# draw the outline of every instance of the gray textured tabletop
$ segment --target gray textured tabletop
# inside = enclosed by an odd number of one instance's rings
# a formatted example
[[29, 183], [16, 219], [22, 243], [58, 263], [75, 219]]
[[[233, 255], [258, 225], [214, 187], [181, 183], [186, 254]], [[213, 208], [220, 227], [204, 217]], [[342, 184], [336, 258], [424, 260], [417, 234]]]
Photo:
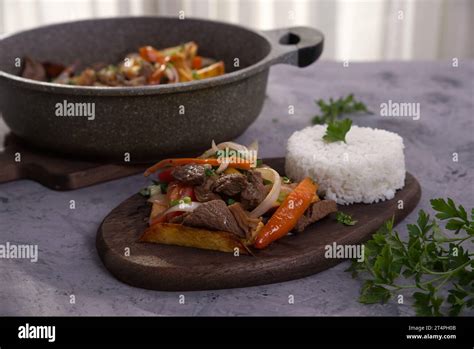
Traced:
[[[33, 182], [24, 180], [0, 185], [0, 243], [39, 244], [39, 259], [35, 264], [27, 260], [0, 259], [0, 315], [320, 315], [414, 315], [408, 299], [401, 305], [393, 301], [383, 305], [363, 305], [356, 302], [361, 282], [343, 271], [349, 266], [347, 262], [313, 276], [295, 281], [249, 288], [185, 293], [185, 304], [179, 304], [179, 293], [150, 291], [131, 287], [121, 283], [108, 273], [100, 261], [95, 248], [95, 235], [100, 222], [109, 211], [144, 185], [145, 181], [141, 174], [83, 189], [66, 192], [55, 192]], [[399, 133], [404, 139], [407, 170], [416, 176], [421, 184], [423, 192], [419, 207], [429, 211], [429, 198], [450, 196], [469, 209], [474, 206], [474, 107], [474, 61], [461, 61], [459, 67], [452, 67], [450, 61], [442, 62], [421, 62], [353, 63], [344, 68], [341, 63], [319, 62], [305, 69], [283, 66], [272, 67], [264, 109], [256, 121], [237, 141], [246, 143], [259, 138], [262, 157], [284, 156], [286, 141], [292, 132], [310, 124], [311, 117], [317, 112], [313, 99], [335, 97], [353, 93], [375, 111], [374, 115], [353, 116], [354, 124], [382, 128]], [[421, 117], [418, 121], [408, 117], [383, 117], [379, 115], [380, 104], [389, 100], [396, 102], [420, 102]], [[414, 221], [417, 215], [413, 212], [399, 227], [402, 236], [406, 236], [405, 223]], [[68, 204], [71, 199], [76, 200], [76, 210], [71, 210]], [[295, 115], [288, 115], [289, 105], [294, 106]], [[289, 295], [294, 295], [294, 305], [288, 302]], [[453, 162], [453, 153], [458, 153], [458, 162]], [[71, 295], [75, 295], [75, 304], [70, 303]]]

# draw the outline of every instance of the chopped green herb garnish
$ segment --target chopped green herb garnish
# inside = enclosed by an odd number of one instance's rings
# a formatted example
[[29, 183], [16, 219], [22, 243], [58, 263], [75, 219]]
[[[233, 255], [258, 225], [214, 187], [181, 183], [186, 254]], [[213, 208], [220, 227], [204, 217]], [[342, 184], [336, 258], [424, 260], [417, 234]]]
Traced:
[[170, 207], [172, 207], [178, 205], [180, 203], [180, 199], [174, 199], [176, 200], [171, 200], [169, 203]]
[[336, 214], [336, 220], [340, 223], [348, 226], [352, 226], [356, 224], [358, 220], [354, 220], [351, 216], [351, 215], [338, 211]]
[[346, 142], [345, 137], [347, 133], [348, 133], [350, 129], [352, 124], [352, 120], [348, 119], [343, 120], [330, 122], [327, 126], [326, 133], [323, 137], [324, 140], [329, 143], [331, 142], [342, 141]]
[[170, 203], [170, 207], [182, 204], [189, 204], [193, 201], [192, 200], [189, 196], [186, 196], [180, 199], [171, 200]]
[[330, 97], [329, 102], [325, 102], [325, 101], [321, 99], [315, 102], [320, 108], [322, 114], [313, 117], [312, 122], [314, 124], [328, 124], [336, 120], [340, 115], [356, 113], [361, 112], [372, 114], [367, 108], [365, 104], [359, 101], [354, 100], [353, 94], [349, 94], [347, 97], [334, 100]]
[[270, 185], [274, 183], [271, 181], [271, 180], [263, 179], [263, 184], [266, 185]]
[[[363, 261], [359, 262], [353, 259], [351, 267], [346, 271], [351, 271], [354, 278], [358, 275], [364, 277], [364, 284], [361, 289], [359, 302], [368, 304], [388, 301], [388, 300], [412, 289], [413, 306], [418, 316], [439, 316], [447, 313], [452, 316], [459, 315], [462, 311], [474, 308], [474, 252], [462, 243], [472, 244], [474, 240], [474, 209], [471, 208], [469, 216], [462, 205], [456, 205], [452, 199], [439, 198], [430, 201], [433, 210], [437, 212], [432, 220], [423, 210], [419, 211], [416, 224], [407, 224], [408, 239], [402, 240], [397, 232], [393, 230], [394, 219], [387, 221], [372, 237], [365, 245]], [[443, 228], [440, 221], [446, 221]]]
[[227, 201], [227, 205], [231, 205], [237, 202], [235, 201], [237, 200], [235, 200], [231, 198], [230, 197]]
[[209, 177], [213, 176], [215, 173], [215, 171], [211, 168], [206, 168], [205, 171], [205, 175]]
[[284, 184], [289, 184], [293, 182], [286, 176], [282, 176], [284, 177], [281, 177], [282, 181]]
[[168, 187], [168, 183], [163, 183], [165, 182], [159, 184], [160, 186], [161, 192], [164, 194], [168, 193], [167, 192]]
[[282, 203], [288, 195], [288, 193], [286, 192], [280, 191], [277, 201], [278, 203]]
[[257, 159], [256, 161], [256, 165], [257, 167], [263, 165], [263, 160], [261, 159]]
[[198, 80], [200, 79], [200, 75], [196, 72], [198, 71], [193, 70], [192, 72], [192, 76], [194, 80]]

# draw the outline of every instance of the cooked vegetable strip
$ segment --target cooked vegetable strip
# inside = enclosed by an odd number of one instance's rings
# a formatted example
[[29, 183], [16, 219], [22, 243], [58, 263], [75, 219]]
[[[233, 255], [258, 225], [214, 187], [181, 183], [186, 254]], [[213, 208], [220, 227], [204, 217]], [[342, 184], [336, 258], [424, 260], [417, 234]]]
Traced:
[[[169, 159], [165, 159], [157, 163], [146, 170], [144, 174], [146, 177], [153, 173], [162, 168], [169, 166], [177, 166], [184, 165], [192, 163], [199, 164], [208, 164], [212, 166], [218, 166], [225, 161], [224, 159], [208, 158], [210, 159], [198, 158], [173, 158]], [[241, 161], [237, 162], [230, 162], [228, 165], [229, 167], [247, 170], [251, 168], [251, 163], [246, 161]]]
[[207, 67], [200, 69], [196, 71], [196, 76], [200, 79], [204, 79], [217, 76], [222, 75], [225, 73], [224, 63], [221, 61]]
[[300, 218], [304, 213], [311, 203], [317, 189], [317, 185], [308, 177], [301, 181], [298, 185], [285, 199], [259, 233], [255, 242], [254, 247], [261, 249], [265, 248], [274, 241], [281, 238], [294, 228]]

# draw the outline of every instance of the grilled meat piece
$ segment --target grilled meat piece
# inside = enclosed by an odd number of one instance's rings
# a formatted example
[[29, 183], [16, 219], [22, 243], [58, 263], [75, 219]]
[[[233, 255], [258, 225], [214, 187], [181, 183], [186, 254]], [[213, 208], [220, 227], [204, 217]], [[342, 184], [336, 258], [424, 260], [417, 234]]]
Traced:
[[260, 204], [264, 199], [266, 195], [267, 191], [263, 183], [263, 180], [260, 172], [252, 170], [248, 170], [247, 173], [247, 183], [245, 188], [241, 193], [241, 202], [244, 208], [248, 210], [252, 210]]
[[337, 206], [335, 201], [331, 200], [323, 200], [314, 203], [308, 208], [304, 214], [298, 221], [295, 227], [294, 226], [294, 231], [300, 233], [304, 231], [307, 226], [319, 220], [332, 213], [337, 211]]
[[195, 210], [184, 217], [183, 224], [188, 226], [213, 230], [225, 231], [230, 232], [242, 237], [245, 237], [245, 233], [239, 226], [235, 218], [223, 200], [213, 200], [204, 203], [197, 208]]
[[260, 218], [256, 218], [250, 217], [248, 212], [244, 210], [240, 203], [235, 203], [227, 207], [231, 212], [235, 218], [239, 226], [245, 233], [246, 239], [252, 239], [253, 237], [252, 235], [256, 230], [261, 220]]
[[203, 184], [206, 178], [205, 167], [201, 165], [193, 164], [186, 164], [188, 165], [178, 166], [174, 168], [171, 174], [175, 179], [187, 185], [191, 185], [195, 186]]
[[230, 174], [225, 174], [220, 176], [213, 184], [212, 189], [214, 192], [224, 194], [228, 196], [233, 196], [238, 194], [246, 187], [247, 183], [246, 177], [241, 174], [234, 173]]
[[211, 189], [214, 183], [217, 178], [217, 176], [210, 176], [205, 179], [204, 183], [194, 188], [194, 193], [198, 202], [205, 202], [213, 200], [217, 200], [221, 199], [221, 198], [218, 194], [214, 193]]

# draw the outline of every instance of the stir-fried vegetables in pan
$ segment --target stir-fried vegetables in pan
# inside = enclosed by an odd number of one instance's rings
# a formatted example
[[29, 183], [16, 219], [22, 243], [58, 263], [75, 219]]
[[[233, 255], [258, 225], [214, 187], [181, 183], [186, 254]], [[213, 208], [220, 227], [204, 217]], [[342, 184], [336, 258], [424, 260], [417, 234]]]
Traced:
[[26, 56], [22, 73], [23, 77], [41, 81], [49, 81], [54, 83], [87, 86], [107, 86], [111, 87], [122, 86], [135, 86], [165, 84], [205, 79], [221, 75], [225, 73], [224, 61], [218, 61], [198, 55], [198, 45], [193, 41], [177, 46], [159, 50], [151, 46], [140, 47], [137, 52], [128, 54], [119, 64], [112, 64], [96, 63], [80, 71], [77, 69], [78, 63], [68, 66], [60, 64], [47, 62], [38, 62]]

